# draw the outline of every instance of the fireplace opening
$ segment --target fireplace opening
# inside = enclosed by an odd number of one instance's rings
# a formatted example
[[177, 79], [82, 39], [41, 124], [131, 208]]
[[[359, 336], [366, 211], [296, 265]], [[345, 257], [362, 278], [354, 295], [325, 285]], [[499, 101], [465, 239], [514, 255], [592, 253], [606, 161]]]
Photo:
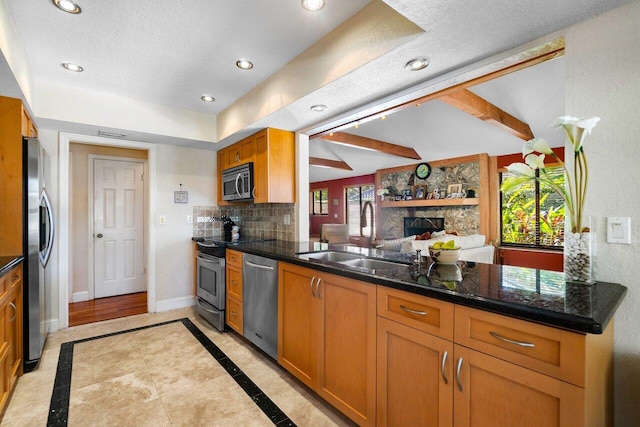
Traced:
[[414, 217], [403, 217], [403, 224], [404, 236], [407, 237], [413, 235], [420, 235], [428, 231], [432, 233], [436, 231], [440, 231], [444, 230], [444, 218], [436, 218]]

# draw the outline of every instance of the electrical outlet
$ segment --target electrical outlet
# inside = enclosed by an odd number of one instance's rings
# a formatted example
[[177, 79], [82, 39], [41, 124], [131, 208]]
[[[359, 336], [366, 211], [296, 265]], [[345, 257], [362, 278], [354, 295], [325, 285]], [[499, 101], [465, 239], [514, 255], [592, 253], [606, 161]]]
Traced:
[[284, 217], [283, 222], [284, 220], [284, 225], [290, 225], [291, 223], [291, 221], [290, 214], [285, 214]]
[[191, 224], [193, 223], [193, 219], [191, 215], [188, 215], [187, 218], [187, 224]]

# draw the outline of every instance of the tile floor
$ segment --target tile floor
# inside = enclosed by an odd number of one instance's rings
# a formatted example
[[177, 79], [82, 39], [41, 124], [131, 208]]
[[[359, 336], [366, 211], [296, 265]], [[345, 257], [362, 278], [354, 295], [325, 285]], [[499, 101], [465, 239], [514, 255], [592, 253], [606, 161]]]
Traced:
[[[188, 329], [180, 321], [168, 324], [74, 344], [68, 426], [218, 426], [233, 425], [252, 426], [275, 425], [272, 421]], [[187, 318], [232, 361], [298, 426], [339, 426], [354, 425], [258, 350], [233, 333], [220, 333], [195, 314], [193, 307], [154, 314], [147, 314], [74, 327], [50, 334], [38, 369], [20, 378], [1, 423], [2, 426], [47, 426], [61, 343], [68, 342], [156, 324], [175, 319]]]

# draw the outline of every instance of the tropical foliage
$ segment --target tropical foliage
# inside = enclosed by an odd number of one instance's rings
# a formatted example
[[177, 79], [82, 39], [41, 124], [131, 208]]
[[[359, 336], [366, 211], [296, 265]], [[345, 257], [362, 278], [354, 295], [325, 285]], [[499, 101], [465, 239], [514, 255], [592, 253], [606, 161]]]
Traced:
[[[523, 148], [523, 157], [526, 163], [513, 163], [506, 168], [513, 175], [502, 182], [501, 191], [506, 191], [514, 189], [533, 181], [546, 185], [559, 195], [564, 201], [566, 210], [570, 218], [572, 232], [589, 231], [582, 227], [583, 211], [588, 181], [588, 166], [583, 146], [585, 137], [590, 134], [592, 130], [600, 119], [596, 116], [589, 119], [580, 119], [569, 116], [562, 116], [554, 121], [553, 126], [563, 128], [572, 146], [574, 154], [573, 174], [571, 174], [564, 163], [552, 150], [543, 138], [535, 138], [527, 142]], [[565, 171], [565, 185], [559, 185], [549, 176], [547, 168], [544, 163], [546, 155], [550, 155]]]

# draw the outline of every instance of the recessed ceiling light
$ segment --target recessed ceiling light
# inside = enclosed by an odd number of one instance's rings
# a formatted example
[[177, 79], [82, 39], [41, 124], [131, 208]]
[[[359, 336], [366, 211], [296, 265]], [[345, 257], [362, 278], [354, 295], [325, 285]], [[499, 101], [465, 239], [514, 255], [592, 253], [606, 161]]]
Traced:
[[52, 0], [55, 6], [64, 11], [70, 13], [74, 14], [78, 14], [81, 13], [81, 8], [75, 3], [69, 0]]
[[302, 5], [306, 10], [311, 11], [317, 11], [323, 8], [325, 4], [325, 0], [302, 0]]
[[317, 104], [310, 107], [311, 110], [317, 112], [321, 112], [326, 111], [328, 107], [325, 105], [321, 104]]
[[203, 102], [214, 102], [215, 100], [215, 98], [211, 96], [207, 95], [204, 95], [200, 97]]
[[247, 70], [253, 68], [253, 63], [250, 61], [245, 59], [241, 59], [236, 62], [236, 66], [241, 69]]
[[416, 58], [406, 63], [405, 68], [406, 69], [412, 71], [416, 71], [421, 70], [425, 68], [429, 65], [429, 61], [430, 62], [428, 58]]
[[76, 64], [67, 62], [65, 62], [61, 64], [64, 68], [70, 71], [76, 72], [80, 72], [84, 71], [83, 67], [80, 66]]

